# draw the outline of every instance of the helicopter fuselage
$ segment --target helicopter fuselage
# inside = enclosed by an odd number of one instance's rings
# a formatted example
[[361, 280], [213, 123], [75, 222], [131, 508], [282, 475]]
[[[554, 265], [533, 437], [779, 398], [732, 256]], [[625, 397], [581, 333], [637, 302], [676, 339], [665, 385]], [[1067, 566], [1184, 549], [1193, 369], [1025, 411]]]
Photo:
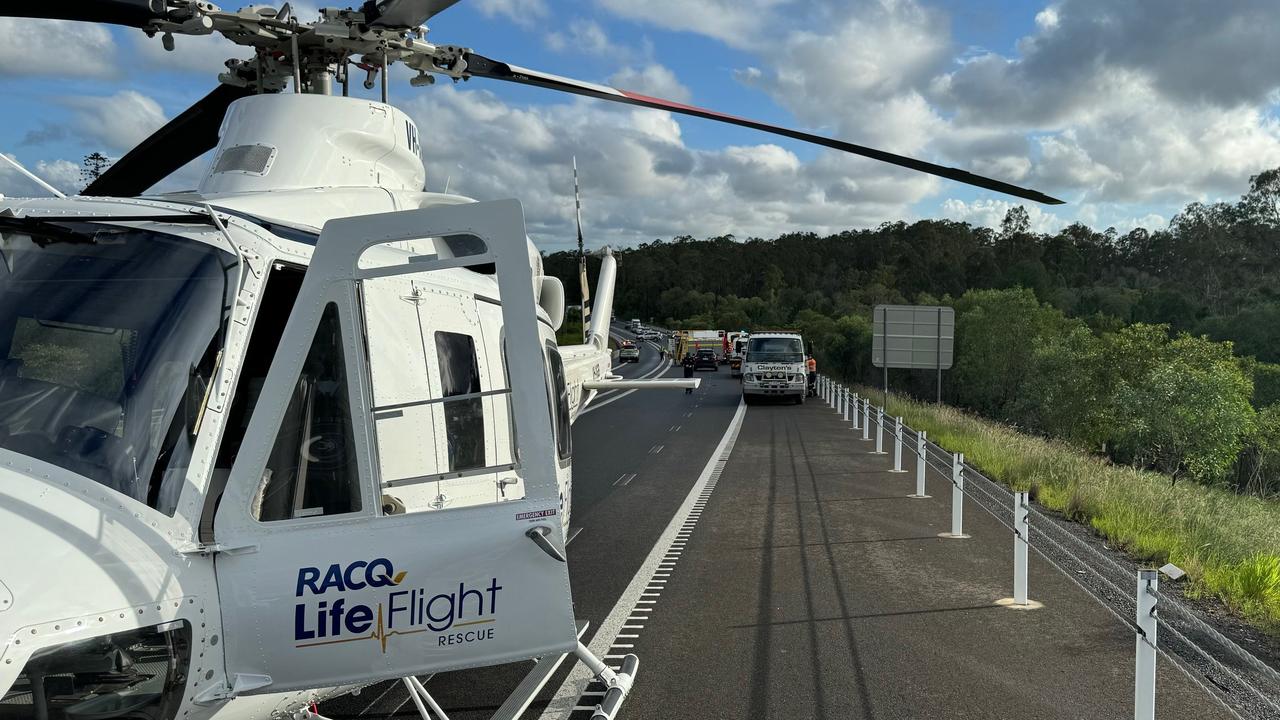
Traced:
[[[341, 188], [225, 197], [188, 195], [159, 199], [0, 200], [0, 210], [27, 220], [0, 225], [8, 272], [1, 343], [8, 352], [0, 382], [0, 409], [7, 410], [0, 440], [0, 615], [0, 688], [26, 687], [37, 719], [68, 717], [67, 707], [134, 702], [161, 717], [264, 717], [304, 713], [307, 705], [352, 686], [250, 695], [253, 679], [228, 675], [216, 564], [222, 552], [212, 521], [275, 354], [297, 350], [278, 345], [312, 255], [317, 229], [304, 222], [282, 223], [304, 206], [317, 224], [357, 206], [367, 213], [463, 203], [465, 198], [379, 189]], [[556, 349], [553, 318], [538, 308], [539, 348], [506, 348], [498, 282], [482, 269], [454, 268], [433, 273], [429, 281], [407, 276], [366, 280], [361, 288], [371, 386], [377, 407], [378, 514], [387, 516], [516, 501], [524, 496], [510, 433], [512, 418], [504, 398], [506, 351], [554, 354], [562, 372], [547, 385], [564, 397], [565, 429], [583, 401], [582, 383], [605, 375], [609, 358], [590, 346]], [[295, 486], [278, 492], [266, 481], [254, 508], [259, 522], [341, 512], [345, 499]], [[292, 466], [340, 464], [325, 429], [323, 377], [297, 393], [308, 409]], [[320, 613], [298, 610], [298, 638], [333, 635], [343, 621], [330, 607]], [[442, 249], [430, 238], [379, 247], [374, 263], [431, 255]], [[567, 526], [571, 491], [570, 453], [561, 448], [556, 481], [560, 488], [559, 521]], [[366, 574], [379, 558], [369, 558], [343, 579], [360, 585], [382, 582]], [[540, 257], [529, 243], [530, 278], [540, 276]], [[347, 613], [345, 630], [365, 631], [368, 623]], [[212, 209], [217, 224], [193, 218]], [[463, 397], [453, 409], [440, 399]]]

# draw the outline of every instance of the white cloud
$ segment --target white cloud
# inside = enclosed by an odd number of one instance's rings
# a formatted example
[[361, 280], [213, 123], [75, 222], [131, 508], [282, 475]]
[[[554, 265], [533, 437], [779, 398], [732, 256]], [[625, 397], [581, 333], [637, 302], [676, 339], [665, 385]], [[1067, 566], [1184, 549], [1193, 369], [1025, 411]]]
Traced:
[[68, 76], [94, 78], [110, 78], [119, 76], [116, 46], [109, 30], [103, 25], [56, 20], [36, 20], [0, 17], [0, 74], [8, 76]]
[[946, 218], [969, 223], [976, 226], [986, 227], [998, 230], [1007, 212], [1015, 206], [1022, 205], [1027, 210], [1033, 233], [1053, 233], [1071, 223], [1053, 213], [1042, 209], [1037, 205], [997, 199], [979, 199], [968, 202], [949, 197], [941, 205], [941, 215]]
[[[1239, 0], [1221, 5], [1138, 2], [1118, 5], [1097, 0], [1062, 0], [1036, 14], [1034, 30], [1017, 42], [1017, 53], [1008, 57], [989, 52], [931, 80], [925, 96], [942, 112], [949, 113], [952, 132], [1002, 132], [1034, 138], [1032, 149], [1007, 156], [1026, 158], [1025, 180], [1051, 192], [1072, 193], [1085, 202], [1163, 202], [1170, 205], [1237, 194], [1246, 187], [1248, 176], [1280, 164], [1280, 126], [1272, 113], [1280, 93], [1280, 76], [1258, 69], [1280, 63], [1280, 28], [1267, 20], [1275, 6], [1263, 0]], [[947, 147], [951, 160], [981, 167], [985, 159], [972, 148]]]
[[1057, 10], [1051, 6], [1042, 10], [1036, 14], [1034, 20], [1037, 27], [1044, 31], [1048, 31], [1058, 27], [1060, 20]]
[[775, 144], [735, 146], [711, 152], [685, 146], [677, 123], [669, 113], [612, 106], [581, 99], [555, 105], [521, 108], [508, 106], [489, 92], [440, 86], [405, 105], [406, 112], [451, 142], [425, 148], [429, 188], [439, 190], [450, 175], [450, 190], [482, 199], [516, 197], [523, 202], [531, 234], [546, 248], [552, 249], [573, 239], [570, 157], [577, 156], [583, 186], [584, 222], [591, 245], [633, 243], [682, 234], [770, 236], [797, 229], [827, 232], [875, 225], [887, 217], [904, 217], [911, 205], [936, 187], [935, 181], [868, 162], [824, 153], [808, 163]]
[[35, 174], [55, 187], [67, 194], [74, 194], [80, 191], [85, 184], [81, 177], [81, 165], [64, 159], [58, 159], [49, 161], [42, 160], [37, 162]]
[[[69, 195], [77, 192], [84, 186], [79, 174], [80, 166], [67, 160], [53, 160], [51, 161], [39, 161], [33, 166], [25, 166], [43, 180]], [[0, 196], [13, 197], [46, 197], [52, 194], [22, 174], [8, 163], [0, 160]], [[17, 160], [16, 156], [6, 153], [7, 157]]]
[[609, 84], [651, 96], [687, 104], [692, 96], [691, 91], [681, 83], [670, 69], [664, 66], [652, 63], [641, 67], [625, 67], [610, 77]]
[[1083, 203], [1072, 208], [1073, 217], [1068, 218], [1044, 209], [1037, 205], [997, 199], [981, 199], [970, 201], [948, 198], [941, 203], [941, 216], [998, 231], [1008, 210], [1020, 204], [1028, 211], [1032, 231], [1038, 233], [1054, 233], [1075, 222], [1082, 222], [1098, 231], [1113, 227], [1120, 235], [1140, 227], [1152, 231], [1165, 229], [1168, 225], [1168, 219], [1159, 213], [1149, 212], [1136, 216], [1132, 214], [1133, 207], [1114, 203], [1099, 204]]
[[90, 96], [71, 97], [64, 102], [73, 109], [73, 125], [89, 146], [101, 145], [97, 149], [108, 154], [118, 154], [127, 151], [164, 124], [166, 117], [160, 105], [153, 99], [136, 91], [124, 90], [108, 97]]
[[210, 89], [214, 85], [218, 73], [226, 70], [226, 61], [233, 58], [240, 59], [252, 58], [253, 54], [251, 49], [236, 45], [219, 34], [200, 36], [175, 36], [175, 50], [171, 52], [165, 50], [159, 37], [148, 38], [145, 34], [138, 32], [132, 36], [133, 49], [142, 63], [168, 70], [198, 73], [206, 76]]
[[534, 25], [536, 21], [546, 18], [549, 14], [549, 8], [544, 0], [473, 0], [471, 4], [487, 17], [503, 16], [522, 26], [529, 27]]
[[547, 34], [544, 41], [549, 48], [558, 52], [569, 51], [591, 55], [605, 55], [614, 52], [617, 47], [598, 23], [582, 18], [576, 18], [569, 23], [567, 32], [552, 32]]
[[789, 6], [795, 8], [800, 4], [789, 0], [701, 0], [694, 2], [687, 0], [649, 0], [643, 3], [632, 0], [596, 0], [597, 4], [619, 16], [665, 29], [697, 33], [717, 39], [732, 47], [743, 48], [755, 47], [766, 38], [766, 32], [776, 30], [780, 19], [775, 11]]
[[796, 30], [772, 45], [762, 59], [774, 67], [763, 69], [752, 67], [736, 74], [741, 83], [765, 90], [809, 127], [824, 129], [851, 141], [901, 153], [919, 152], [940, 130], [940, 118], [919, 89], [944, 68], [952, 55], [948, 21], [944, 15], [910, 0], [881, 0], [840, 9], [819, 29]]

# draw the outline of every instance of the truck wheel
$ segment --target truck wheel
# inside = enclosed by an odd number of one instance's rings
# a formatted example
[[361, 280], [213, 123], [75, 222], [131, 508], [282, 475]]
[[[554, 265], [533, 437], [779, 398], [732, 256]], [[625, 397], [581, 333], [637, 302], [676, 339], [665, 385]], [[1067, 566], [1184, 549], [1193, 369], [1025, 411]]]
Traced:
[[805, 396], [802, 392], [794, 401], [794, 404], [801, 405], [805, 404]]
[[752, 405], [756, 404], [755, 399], [750, 395], [743, 395], [743, 399], [746, 405]]

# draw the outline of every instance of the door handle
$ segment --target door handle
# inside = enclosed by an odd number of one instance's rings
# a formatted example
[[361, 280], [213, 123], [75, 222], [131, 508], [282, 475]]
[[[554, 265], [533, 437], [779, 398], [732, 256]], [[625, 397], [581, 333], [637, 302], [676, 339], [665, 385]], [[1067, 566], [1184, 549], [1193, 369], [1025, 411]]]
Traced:
[[554, 559], [562, 563], [567, 561], [564, 555], [552, 542], [548, 537], [551, 533], [551, 529], [545, 526], [536, 526], [531, 528], [525, 533], [537, 546]]

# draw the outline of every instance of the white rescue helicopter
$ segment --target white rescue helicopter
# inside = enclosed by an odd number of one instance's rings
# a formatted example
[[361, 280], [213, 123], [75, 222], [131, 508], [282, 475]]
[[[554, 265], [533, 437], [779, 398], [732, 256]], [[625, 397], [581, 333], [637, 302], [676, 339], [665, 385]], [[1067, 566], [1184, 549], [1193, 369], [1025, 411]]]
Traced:
[[[174, 48], [173, 36], [217, 33], [254, 51], [249, 61], [229, 61], [217, 88], [122, 158], [78, 197], [0, 200], [0, 720], [317, 718], [316, 702], [378, 681], [402, 677], [420, 714], [443, 716], [417, 675], [574, 654], [610, 687], [595, 716], [615, 716], [638, 670], [634, 655], [612, 670], [579, 643], [564, 548], [571, 501], [571, 422], [599, 390], [685, 386], [685, 380], [633, 381], [611, 376], [608, 341], [616, 264], [605, 253], [586, 343], [559, 348], [554, 335], [564, 315], [565, 293], [526, 236], [520, 204], [425, 192], [417, 126], [386, 101], [388, 65], [398, 61], [419, 72], [412, 84], [427, 85], [437, 76], [504, 80], [748, 126], [1038, 201], [1059, 202], [1038, 192], [881, 151], [508, 65], [462, 47], [429, 43], [423, 23], [457, 0], [384, 0], [302, 21], [288, 10], [255, 5], [230, 13], [202, 0], [36, 0], [5, 3], [0, 15], [110, 23], [138, 28]], [[195, 191], [144, 197], [150, 186], [215, 147], [210, 166]], [[347, 97], [352, 68], [381, 83], [383, 102]], [[510, 718], [526, 708], [531, 696], [508, 702]]]

